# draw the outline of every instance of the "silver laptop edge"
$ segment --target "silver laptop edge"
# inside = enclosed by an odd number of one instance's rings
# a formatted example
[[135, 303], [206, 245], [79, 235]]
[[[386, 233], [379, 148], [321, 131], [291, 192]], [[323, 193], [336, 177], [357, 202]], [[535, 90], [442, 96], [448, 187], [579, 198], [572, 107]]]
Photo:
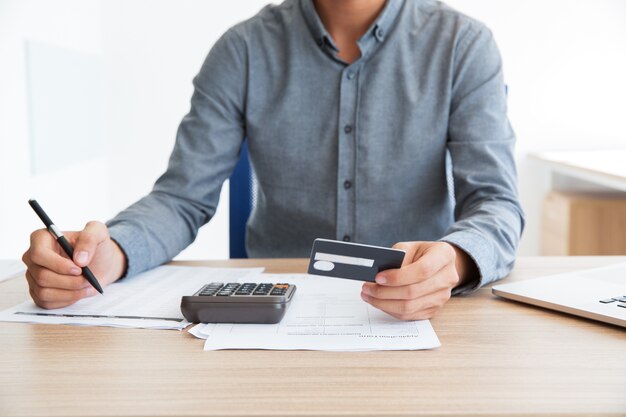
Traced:
[[548, 309], [566, 313], [577, 316], [603, 322], [613, 324], [619, 326], [626, 327], [626, 319], [621, 319], [617, 317], [592, 312], [568, 306], [532, 298], [498, 289], [497, 287], [492, 288], [492, 293], [503, 298], [512, 300]]
[[626, 327], [626, 275], [626, 262], [606, 267], [582, 270], [563, 274], [552, 275], [520, 281], [495, 285], [492, 289], [492, 293], [500, 297], [540, 307], [619, 326]]

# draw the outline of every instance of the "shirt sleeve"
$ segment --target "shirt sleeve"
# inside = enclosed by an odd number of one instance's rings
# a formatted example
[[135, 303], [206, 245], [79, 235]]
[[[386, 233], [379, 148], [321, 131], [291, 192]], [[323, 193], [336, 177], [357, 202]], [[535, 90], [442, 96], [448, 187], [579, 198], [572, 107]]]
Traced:
[[441, 240], [451, 243], [466, 252], [475, 262], [479, 271], [479, 280], [454, 289], [455, 294], [469, 292], [507, 275], [513, 267], [517, 248], [524, 224], [524, 214], [519, 202], [514, 154], [515, 135], [510, 125], [507, 115], [506, 94], [500, 55], [491, 33], [488, 29], [476, 24], [470, 28], [458, 44], [455, 57], [449, 125], [448, 146], [451, 157], [455, 199], [455, 221]]
[[150, 193], [107, 222], [112, 239], [118, 243], [126, 255], [128, 262], [126, 276], [131, 276], [170, 260], [194, 240], [200, 227], [209, 221], [215, 213], [223, 183], [230, 175], [236, 163], [245, 136], [243, 110], [245, 99], [247, 66], [245, 46], [238, 34], [231, 29], [217, 41], [209, 53], [199, 73], [193, 80], [194, 90], [189, 113], [184, 117], [177, 131], [176, 141], [166, 172], [158, 179]]

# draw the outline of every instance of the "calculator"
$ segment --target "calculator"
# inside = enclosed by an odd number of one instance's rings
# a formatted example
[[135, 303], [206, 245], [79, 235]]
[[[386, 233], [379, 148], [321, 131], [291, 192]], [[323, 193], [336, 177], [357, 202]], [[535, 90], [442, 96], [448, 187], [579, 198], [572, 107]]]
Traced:
[[246, 323], [273, 324], [281, 321], [296, 291], [296, 286], [286, 283], [229, 283], [213, 282], [204, 286], [194, 294], [189, 296], [183, 296], [181, 302], [181, 310], [186, 320], [190, 322], [203, 323]]

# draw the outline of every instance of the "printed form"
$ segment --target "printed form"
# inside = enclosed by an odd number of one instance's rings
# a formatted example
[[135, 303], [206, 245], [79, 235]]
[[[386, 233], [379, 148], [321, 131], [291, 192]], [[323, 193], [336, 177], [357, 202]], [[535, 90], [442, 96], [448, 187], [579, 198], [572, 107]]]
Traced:
[[47, 310], [37, 307], [31, 300], [0, 312], [0, 321], [162, 329], [183, 329], [191, 324], [184, 319], [180, 310], [181, 296], [194, 293], [204, 285], [211, 282], [285, 282], [296, 285], [297, 289], [284, 318], [279, 324], [199, 324], [189, 331], [195, 336], [206, 339], [205, 350], [234, 349], [327, 350], [338, 351], [399, 350], [429, 349], [441, 346], [429, 320], [407, 322], [398, 320], [364, 302], [360, 297], [362, 282], [358, 281], [301, 274], [262, 274], [263, 268], [222, 268], [162, 266], [133, 277], [123, 279], [106, 287], [104, 294], [81, 300], [66, 308]]
[[222, 268], [171, 266], [161, 266], [129, 278], [124, 278], [104, 288], [104, 294], [83, 299], [68, 307], [48, 310], [40, 308], [30, 301], [0, 312], [0, 321], [99, 326], [165, 329], [183, 329], [189, 325], [181, 313], [180, 306], [182, 296], [193, 294], [204, 285], [213, 281], [229, 282], [258, 280], [264, 268]]
[[402, 350], [432, 349], [441, 346], [437, 336], [428, 320], [414, 321], [400, 321], [364, 302], [360, 297], [362, 282], [349, 280], [301, 274], [261, 274], [262, 282], [284, 282], [296, 285], [297, 289], [285, 316], [281, 322], [275, 325], [259, 324], [200, 324], [191, 329], [190, 333], [199, 338], [206, 339], [204, 350], [237, 349], [316, 350], [337, 351]]

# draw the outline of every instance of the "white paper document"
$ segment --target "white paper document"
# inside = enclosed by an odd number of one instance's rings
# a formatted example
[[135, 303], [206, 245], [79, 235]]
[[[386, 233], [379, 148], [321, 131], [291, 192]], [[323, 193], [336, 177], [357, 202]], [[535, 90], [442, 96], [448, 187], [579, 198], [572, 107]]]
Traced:
[[182, 329], [191, 324], [183, 318], [180, 308], [181, 296], [193, 294], [205, 284], [215, 281], [224, 282], [257, 281], [264, 268], [219, 268], [197, 267], [161, 266], [133, 277], [123, 279], [104, 288], [104, 295], [97, 295], [80, 301], [68, 307], [50, 310], [40, 308], [30, 301], [0, 312], [0, 321], [82, 325], [162, 329]]
[[0, 282], [21, 275], [25, 272], [26, 267], [21, 261], [17, 260], [8, 260], [4, 259], [0, 261]]
[[204, 350], [235, 349], [319, 350], [334, 351], [404, 350], [429, 349], [439, 347], [440, 343], [437, 336], [428, 320], [406, 322], [398, 320], [364, 302], [360, 297], [362, 282], [317, 276], [298, 274], [262, 274], [262, 282], [284, 282], [296, 285], [297, 289], [285, 316], [279, 324], [200, 324], [191, 329], [190, 333], [199, 338], [206, 339]]

